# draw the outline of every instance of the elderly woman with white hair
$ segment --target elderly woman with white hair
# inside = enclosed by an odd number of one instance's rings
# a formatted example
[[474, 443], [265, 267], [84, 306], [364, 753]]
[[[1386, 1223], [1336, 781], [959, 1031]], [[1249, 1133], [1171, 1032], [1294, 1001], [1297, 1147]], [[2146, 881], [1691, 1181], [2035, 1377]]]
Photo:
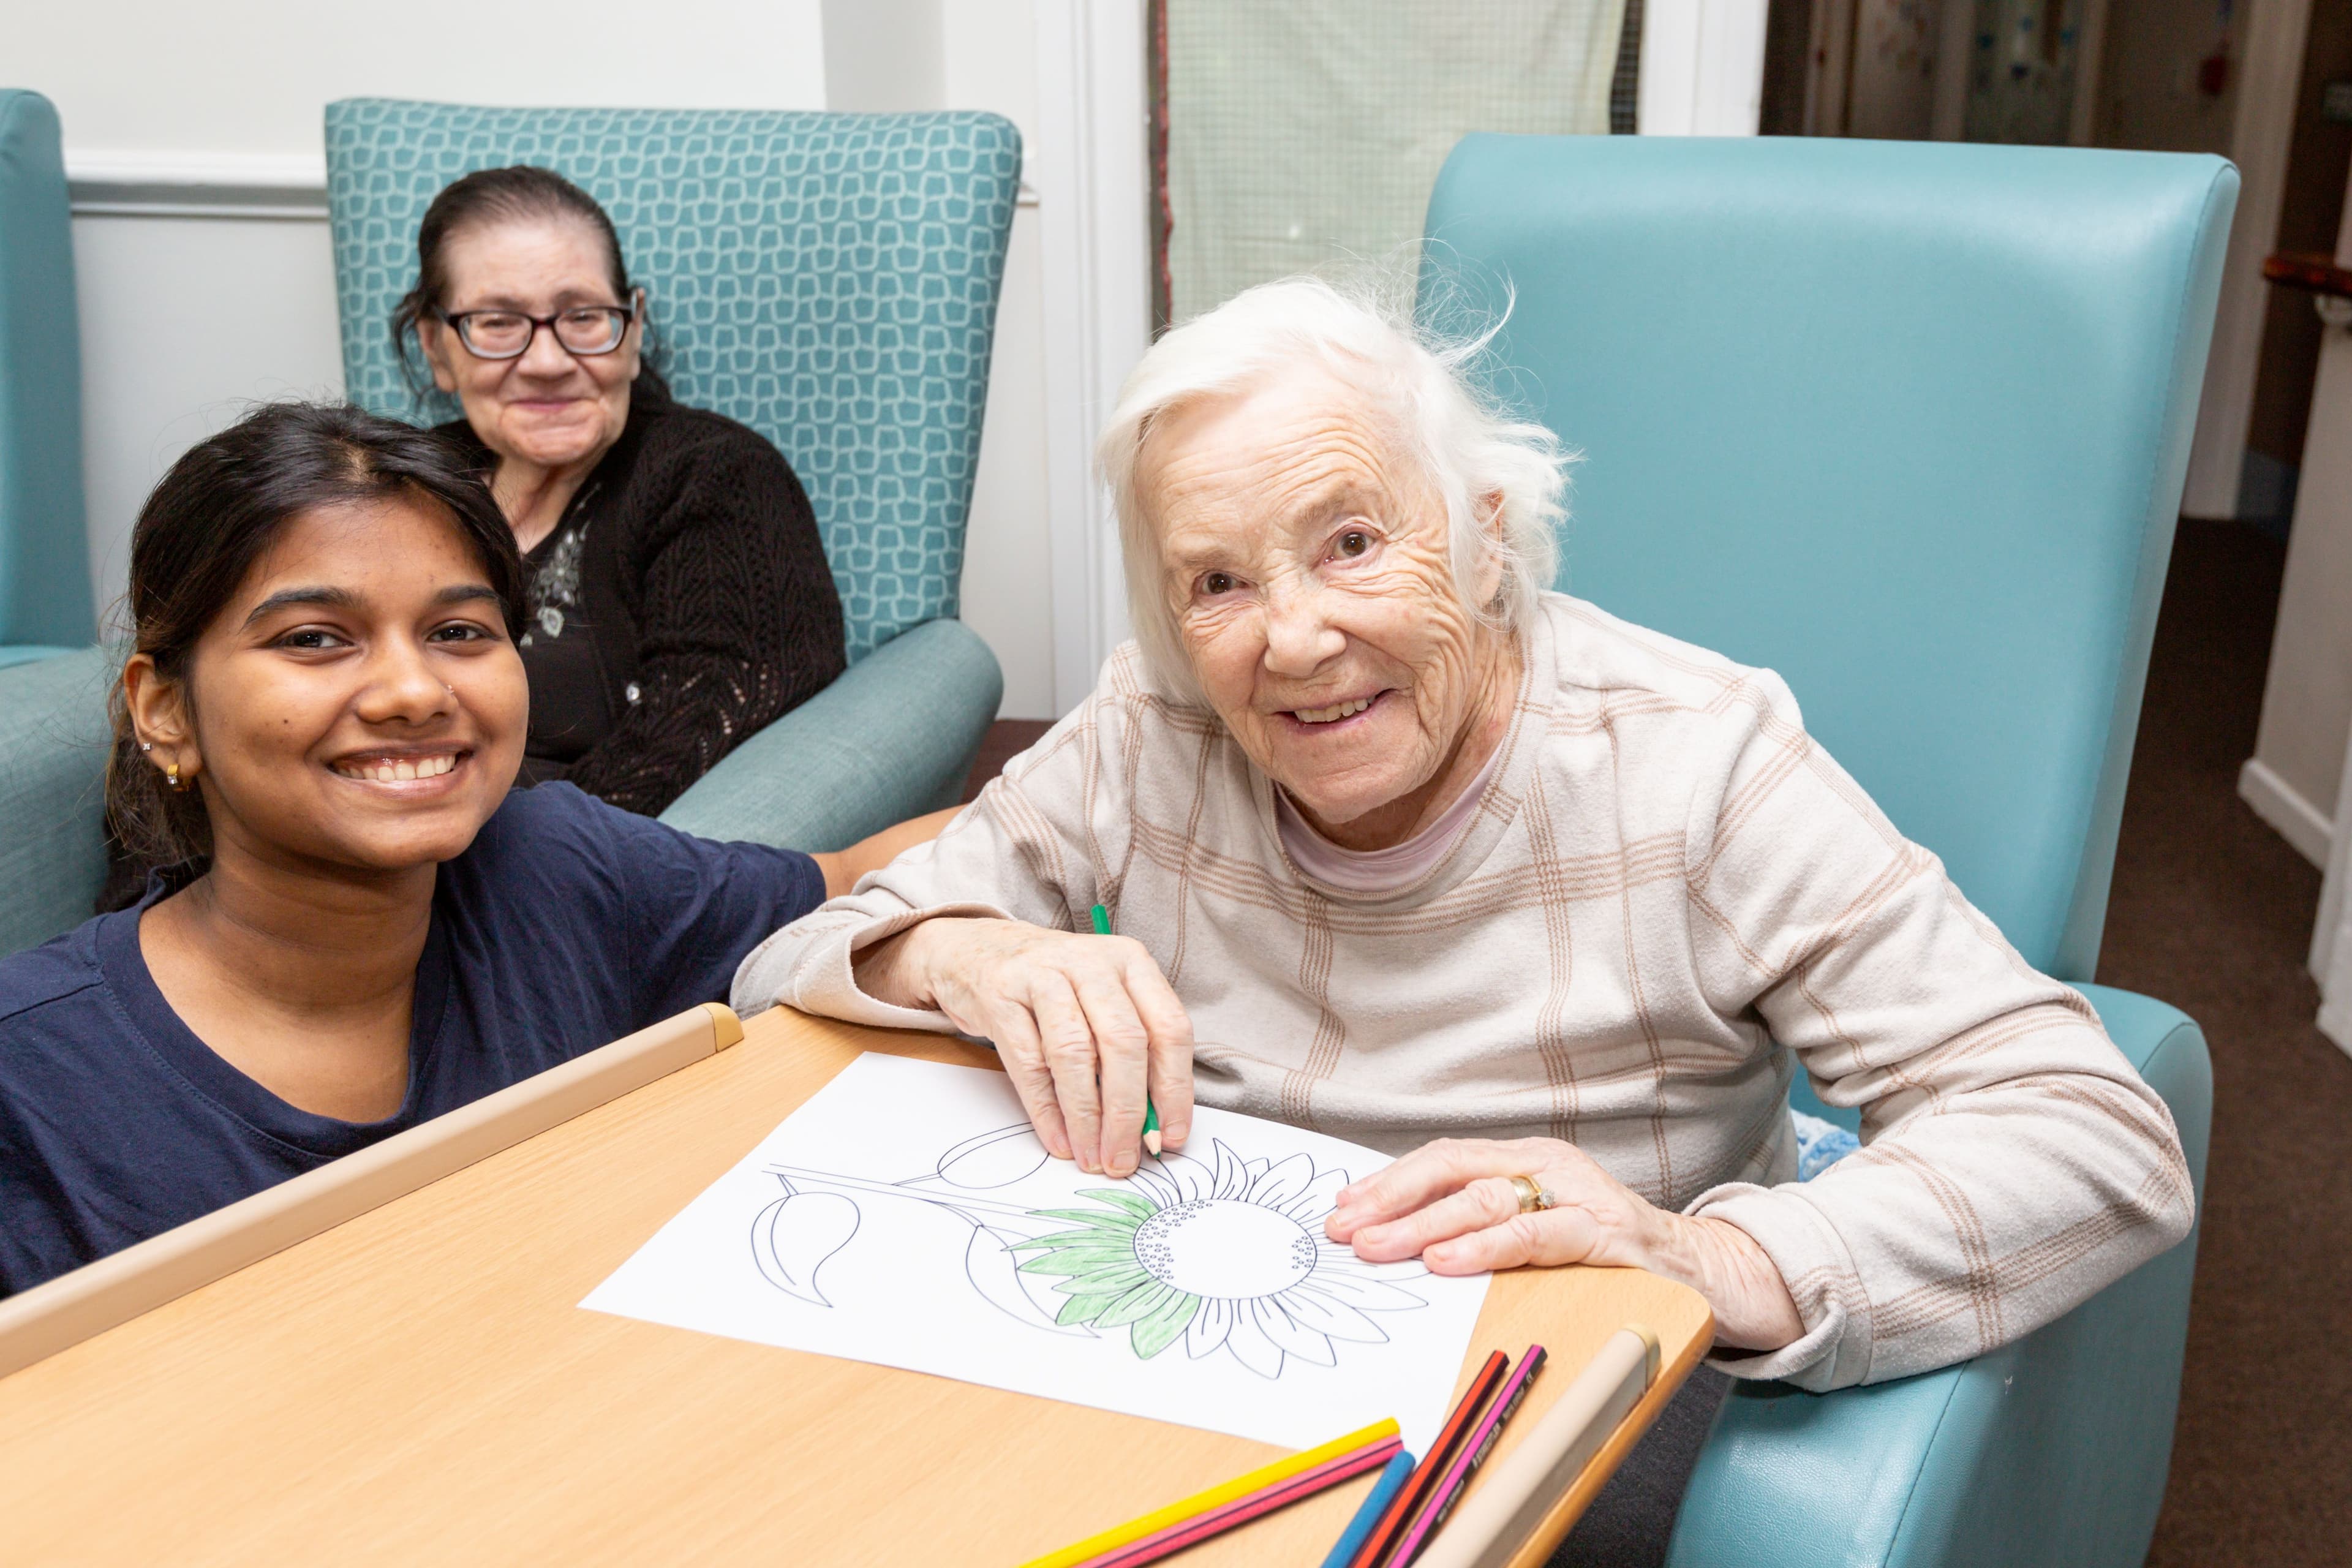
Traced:
[[[874, 1024], [964, 1031], [994, 1041], [1045, 1143], [1092, 1171], [1132, 1173], [1147, 1086], [1174, 1143], [1199, 1100], [1361, 1141], [1403, 1157], [1342, 1192], [1329, 1231], [1368, 1258], [1420, 1258], [1440, 1273], [1580, 1262], [1641, 1267], [1696, 1287], [1715, 1311], [1719, 1367], [1821, 1389], [1896, 1377], [1968, 1358], [2049, 1321], [2187, 1234], [2192, 1189], [2173, 1123], [2077, 994], [2034, 971], [1808, 735], [1783, 682], [1550, 591], [1568, 458], [1549, 431], [1508, 418], [1474, 388], [1467, 357], [1320, 281], [1257, 287], [1161, 338], [1130, 376], [1099, 444], [1120, 520], [1136, 641], [1112, 655], [1095, 690], [942, 835], [772, 937], [739, 972], [738, 1008], [778, 1003]], [[1865, 1147], [1801, 1185], [1787, 1090], [1801, 1064], [1830, 1103], [1862, 1108]], [[1115, 912], [1118, 940], [1085, 935], [1096, 902]]]

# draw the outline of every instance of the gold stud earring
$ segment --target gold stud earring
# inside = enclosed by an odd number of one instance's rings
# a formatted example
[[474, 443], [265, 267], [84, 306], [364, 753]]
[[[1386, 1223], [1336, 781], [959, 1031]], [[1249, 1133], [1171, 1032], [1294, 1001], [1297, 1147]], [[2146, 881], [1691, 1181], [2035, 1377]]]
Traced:
[[175, 763], [167, 764], [166, 770], [167, 786], [175, 793], [184, 792], [187, 785], [181, 780], [179, 765]]

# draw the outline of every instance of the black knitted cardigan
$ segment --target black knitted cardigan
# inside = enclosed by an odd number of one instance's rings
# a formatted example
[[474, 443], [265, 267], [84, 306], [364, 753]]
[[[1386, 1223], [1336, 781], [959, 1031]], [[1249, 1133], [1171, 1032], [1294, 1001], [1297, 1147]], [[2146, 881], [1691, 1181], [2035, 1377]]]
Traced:
[[[588, 510], [581, 584], [615, 727], [572, 763], [564, 777], [583, 790], [637, 814], [657, 815], [740, 742], [822, 689], [845, 669], [843, 614], [809, 501], [787, 459], [760, 434], [719, 415], [680, 405], [650, 373], [635, 383], [625, 430], [574, 496], [573, 508]], [[462, 419], [437, 428], [489, 472], [497, 459]]]

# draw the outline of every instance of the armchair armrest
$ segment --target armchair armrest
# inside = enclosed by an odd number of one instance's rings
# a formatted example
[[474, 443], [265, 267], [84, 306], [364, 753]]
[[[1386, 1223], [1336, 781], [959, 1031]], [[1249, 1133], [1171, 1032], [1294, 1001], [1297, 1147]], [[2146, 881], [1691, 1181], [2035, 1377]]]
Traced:
[[[1778, 1384], [1740, 1384], [1727, 1399], [1680, 1509], [1668, 1561], [1677, 1568], [1731, 1562], [1764, 1568], [2049, 1563], [2135, 1568], [2145, 1560], [2163, 1495], [2178, 1402], [2198, 1232], [2034, 1334], [1960, 1365], [1896, 1382], [1814, 1395]], [[2083, 984], [2118, 1047], [2167, 1101], [2179, 1126], [2201, 1208], [2211, 1103], [2210, 1061], [2199, 1026], [2177, 1009], [2129, 992]]]
[[984, 641], [957, 620], [936, 619], [917, 626], [869, 653], [814, 697], [746, 740], [664, 812], [660, 820], [685, 831], [717, 839], [751, 841], [811, 851], [839, 849], [900, 820], [955, 804], [1003, 694], [1002, 672]]
[[78, 650], [70, 647], [32, 644], [0, 645], [0, 668], [56, 658]]
[[38, 944], [89, 918], [107, 873], [102, 780], [110, 738], [107, 717], [109, 649], [90, 647], [0, 668], [0, 956]]

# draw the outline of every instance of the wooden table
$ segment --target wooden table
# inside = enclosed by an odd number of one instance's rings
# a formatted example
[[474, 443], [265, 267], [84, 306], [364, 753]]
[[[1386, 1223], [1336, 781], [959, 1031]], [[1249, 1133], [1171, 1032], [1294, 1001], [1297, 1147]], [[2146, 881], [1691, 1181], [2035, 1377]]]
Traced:
[[[579, 1310], [579, 1300], [863, 1048], [985, 1066], [989, 1053], [939, 1037], [857, 1028], [776, 1010], [750, 1021], [745, 1042], [0, 1380], [0, 1559], [28, 1563], [1017, 1563], [1279, 1457], [1268, 1445], [1152, 1422], [1150, 1443], [1131, 1442], [1139, 1419], [902, 1371], [738, 1342]], [[1570, 1269], [1510, 1273], [1494, 1280], [1464, 1377], [1489, 1348], [1544, 1342], [1554, 1360], [1498, 1455], [1616, 1329], [1640, 1323], [1659, 1339], [1664, 1372], [1570, 1494], [1579, 1510], [1708, 1346], [1712, 1321], [1696, 1292], [1636, 1270]], [[1195, 1565], [1318, 1562], [1371, 1483], [1361, 1479], [1185, 1555]]]

